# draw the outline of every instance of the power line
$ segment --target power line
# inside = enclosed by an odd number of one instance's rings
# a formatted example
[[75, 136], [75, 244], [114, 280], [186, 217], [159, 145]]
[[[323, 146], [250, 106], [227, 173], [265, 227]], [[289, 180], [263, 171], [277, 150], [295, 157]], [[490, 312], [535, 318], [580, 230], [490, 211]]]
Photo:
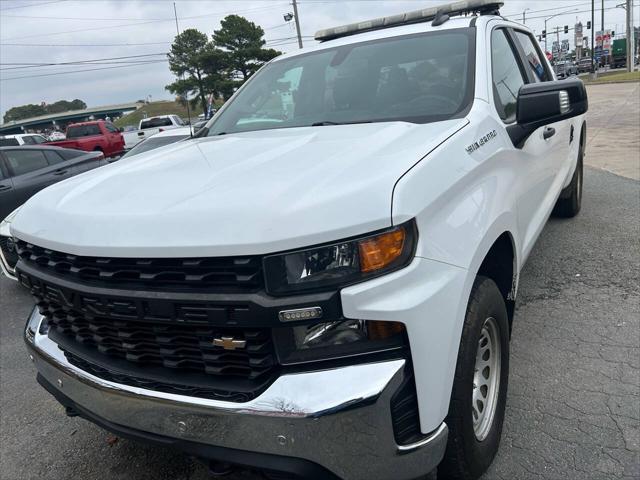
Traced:
[[159, 56], [165, 56], [168, 52], [163, 52], [159, 53], [145, 54], [126, 56], [112, 57], [84, 60], [61, 62], [37, 63], [0, 63], [0, 65], [19, 65], [5, 68], [0, 68], [0, 70], [7, 70], [42, 67], [67, 65], [68, 66], [85, 64], [89, 63], [110, 61], [117, 60], [139, 59], [141, 58]]
[[[118, 28], [124, 28], [134, 26], [145, 25], [154, 23], [169, 22], [173, 22], [175, 21], [173, 17], [170, 18], [156, 19], [140, 22], [98, 27], [94, 27], [75, 30], [70, 30], [59, 32], [55, 32], [17, 37], [12, 37], [0, 39], [0, 43], [8, 40], [15, 40], [45, 36], [61, 35], [66, 34], [100, 30]], [[276, 6], [284, 5], [281, 3], [266, 6], [243, 10], [238, 10], [234, 12], [214, 12], [192, 16], [178, 18], [180, 21], [198, 19], [211, 16], [220, 16], [230, 14], [258, 11], [267, 9], [271, 10]]]
[[11, 43], [1, 43], [0, 47], [10, 46], [29, 47], [108, 47], [131, 46], [165, 45], [173, 43], [170, 41], [166, 41], [162, 42], [133, 43], [96, 44], [33, 44]]
[[147, 65], [151, 63], [163, 63], [169, 60], [161, 60], [145, 62], [140, 64], [130, 65], [122, 65], [88, 69], [78, 70], [67, 72], [58, 72], [42, 74], [21, 76], [16, 77], [0, 78], [0, 81], [4, 81], [42, 77], [61, 75], [80, 73], [93, 71], [108, 70], [122, 68], [129, 68], [135, 66]]
[[[584, 2], [576, 4], [568, 5], [564, 5], [550, 8], [537, 10], [529, 10], [529, 15], [532, 13], [537, 13], [550, 11], [563, 10], [570, 8], [583, 6], [587, 5], [591, 5], [591, 2]], [[506, 17], [520, 17], [523, 13], [513, 13], [515, 14], [503, 15]], [[605, 0], [605, 2], [619, 1], [621, 0]], [[600, 10], [597, 7], [596, 10]], [[571, 13], [576, 13], [574, 12], [568, 12]], [[533, 17], [528, 17], [531, 18]]]
[[[34, 16], [28, 15], [3, 15], [3, 17], [10, 18], [44, 19], [51, 20], [79, 20], [83, 21], [87, 20], [106, 21], [145, 21], [149, 20], [158, 21], [175, 21], [174, 17], [146, 17], [148, 18], [140, 17], [114, 17], [110, 18], [100, 17], [69, 17], [47, 16], [38, 15]], [[204, 16], [221, 15], [245, 13], [267, 9], [271, 9], [275, 5], [269, 5], [268, 7], [264, 6], [260, 7], [254, 7], [242, 10], [211, 12], [206, 14], [188, 17], [179, 17], [179, 20], [198, 18]], [[282, 2], [278, 4], [278, 6], [283, 6]], [[69, 1], [67, 0], [58, 0], [61, 1]]]
[[0, 9], [0, 11], [12, 10], [14, 9], [27, 8], [39, 6], [67, 1], [68, 0], [53, 0], [51, 1], [34, 4], [29, 4], [11, 7], [4, 8]]

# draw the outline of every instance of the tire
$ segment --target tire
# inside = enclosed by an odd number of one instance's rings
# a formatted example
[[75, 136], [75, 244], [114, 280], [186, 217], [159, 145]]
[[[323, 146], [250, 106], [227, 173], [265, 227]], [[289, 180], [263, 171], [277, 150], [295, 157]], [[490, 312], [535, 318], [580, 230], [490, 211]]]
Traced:
[[[444, 458], [438, 469], [438, 479], [476, 480], [487, 470], [497, 452], [500, 442], [505, 411], [509, 365], [509, 325], [505, 301], [495, 282], [487, 277], [477, 276], [472, 288], [462, 332], [449, 411], [445, 421], [450, 431]], [[472, 406], [478, 399], [483, 406], [481, 410], [477, 403], [475, 411]], [[479, 360], [481, 368], [476, 372]], [[475, 389], [474, 384], [481, 384]], [[487, 378], [482, 373], [488, 373]]]
[[583, 146], [580, 144], [577, 162], [575, 171], [570, 184], [562, 191], [552, 213], [554, 216], [564, 218], [571, 218], [577, 215], [581, 209], [583, 178]]

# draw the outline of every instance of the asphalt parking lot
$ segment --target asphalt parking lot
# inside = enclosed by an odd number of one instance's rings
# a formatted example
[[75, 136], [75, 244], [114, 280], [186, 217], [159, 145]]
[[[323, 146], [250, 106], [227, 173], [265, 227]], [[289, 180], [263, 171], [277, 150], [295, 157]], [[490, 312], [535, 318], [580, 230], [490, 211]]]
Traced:
[[[585, 172], [583, 211], [573, 220], [550, 219], [522, 274], [513, 337], [509, 392], [503, 439], [499, 454], [484, 480], [539, 479], [640, 479], [640, 182], [590, 167]], [[33, 303], [25, 290], [5, 278], [0, 278], [0, 477], [8, 479], [113, 479], [196, 480], [209, 478], [206, 468], [196, 461], [169, 450], [152, 448], [114, 437], [84, 420], [66, 417], [57, 402], [35, 383], [34, 372], [22, 343], [22, 328]], [[256, 474], [244, 471], [226, 478], [235, 480], [261, 478]], [[638, 149], [629, 147], [625, 153], [640, 163]], [[614, 108], [615, 102], [602, 102], [599, 108]], [[636, 109], [629, 113], [639, 119]], [[605, 134], [597, 142], [607, 142]]]

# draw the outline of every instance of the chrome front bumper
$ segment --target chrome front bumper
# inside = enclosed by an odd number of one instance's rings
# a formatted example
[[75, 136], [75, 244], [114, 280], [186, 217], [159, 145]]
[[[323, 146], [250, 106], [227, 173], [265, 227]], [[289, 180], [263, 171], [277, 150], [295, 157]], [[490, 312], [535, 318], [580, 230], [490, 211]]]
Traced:
[[412, 479], [423, 475], [436, 467], [444, 455], [448, 431], [444, 423], [434, 432], [413, 445], [399, 446], [395, 444], [390, 411], [390, 399], [403, 380], [405, 360], [395, 360], [280, 376], [266, 391], [250, 402], [236, 403], [176, 395], [113, 383], [91, 375], [70, 364], [56, 344], [38, 331], [42, 317], [35, 308], [28, 322], [25, 338], [33, 360], [39, 373], [45, 381], [78, 406], [109, 423], [147, 433], [202, 444], [264, 454], [303, 459], [323, 467], [344, 479]]

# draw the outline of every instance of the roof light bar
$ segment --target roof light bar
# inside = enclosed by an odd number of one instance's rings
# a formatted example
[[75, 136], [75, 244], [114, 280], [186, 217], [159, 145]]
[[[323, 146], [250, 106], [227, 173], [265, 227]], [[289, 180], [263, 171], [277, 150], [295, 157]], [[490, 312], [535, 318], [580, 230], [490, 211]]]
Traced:
[[386, 17], [381, 17], [369, 20], [321, 30], [316, 33], [314, 39], [320, 41], [325, 41], [368, 31], [381, 29], [433, 20], [437, 17], [445, 15], [451, 16], [460, 15], [467, 13], [482, 12], [493, 12], [498, 10], [504, 3], [503, 1], [487, 0], [465, 0], [442, 5], [395, 15]]

